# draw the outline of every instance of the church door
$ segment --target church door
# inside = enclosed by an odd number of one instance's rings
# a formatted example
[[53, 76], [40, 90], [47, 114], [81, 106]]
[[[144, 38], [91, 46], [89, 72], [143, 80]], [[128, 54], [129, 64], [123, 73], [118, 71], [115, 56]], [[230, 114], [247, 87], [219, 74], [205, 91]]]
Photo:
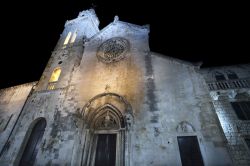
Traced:
[[42, 138], [45, 130], [46, 125], [46, 121], [43, 117], [43, 119], [39, 120], [34, 127], [31, 133], [27, 143], [21, 159], [19, 165], [20, 166], [30, 166], [34, 165], [35, 160], [38, 152], [41, 141]]
[[98, 134], [97, 143], [96, 151], [95, 162], [95, 166], [115, 166], [116, 160], [116, 134]]

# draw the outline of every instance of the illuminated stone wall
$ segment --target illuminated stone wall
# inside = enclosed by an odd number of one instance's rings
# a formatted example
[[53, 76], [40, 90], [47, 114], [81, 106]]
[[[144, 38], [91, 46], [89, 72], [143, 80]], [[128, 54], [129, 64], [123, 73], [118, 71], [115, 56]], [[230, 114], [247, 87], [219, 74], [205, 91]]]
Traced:
[[35, 84], [35, 82], [31, 83], [29, 83], [0, 90], [0, 147], [1, 153], [8, 150], [8, 149], [10, 142], [8, 142], [8, 138], [16, 124], [16, 122], [21, 112], [26, 100], [32, 89], [32, 88]]
[[[95, 134], [92, 120], [96, 120], [95, 116], [102, 107], [119, 112], [118, 117], [124, 123], [120, 127], [117, 151], [120, 155], [118, 163], [126, 165], [182, 165], [176, 136], [197, 136], [203, 160], [206, 165], [232, 165], [218, 119], [214, 111], [205, 81], [199, 71], [199, 66], [150, 51], [148, 43], [149, 33], [149, 27], [136, 25], [120, 21], [116, 16], [114, 21], [99, 32], [98, 26], [99, 22], [93, 11], [91, 10], [80, 13], [79, 17], [66, 23], [65, 28], [39, 81], [28, 98], [17, 121], [12, 133], [8, 139], [9, 143], [8, 149], [3, 152], [0, 157], [0, 165], [18, 165], [33, 126], [37, 120], [43, 116], [46, 120], [47, 124], [34, 165], [90, 165], [94, 145], [92, 141]], [[69, 32], [74, 33], [77, 28], [79, 32], [74, 43], [64, 45], [65, 39]], [[49, 82], [52, 73], [58, 66], [62, 70], [58, 81]], [[53, 83], [54, 87], [49, 90], [48, 86]]]
[[[99, 32], [98, 25], [99, 25], [99, 21], [95, 14], [93, 10], [88, 10], [79, 14], [77, 18], [66, 22], [65, 27], [59, 39], [55, 48], [41, 77], [37, 86], [36, 90], [44, 90], [48, 89], [48, 82], [51, 77], [52, 72], [57, 68], [60, 67], [62, 71], [59, 80], [57, 84], [56, 82], [55, 88], [63, 88], [69, 85], [69, 82], [71, 82], [71, 78], [74, 70], [79, 64], [81, 60], [84, 50], [83, 45], [86, 39], [91, 37], [95, 34]], [[72, 43], [69, 42], [68, 44], [64, 45], [64, 42], [70, 31], [72, 33], [70, 41], [74, 32], [77, 32], [76, 40]]]
[[[210, 93], [212, 101], [214, 107], [227, 141], [227, 145], [233, 161], [234, 165], [245, 166], [250, 165], [250, 150], [246, 143], [244, 139], [250, 137], [250, 125], [249, 120], [240, 120], [237, 115], [230, 102], [250, 101], [250, 76], [250, 65], [238, 65], [236, 66], [232, 66], [216, 67], [212, 68], [204, 69], [200, 71], [203, 75], [205, 79], [208, 84], [218, 85], [219, 89], [210, 89]], [[226, 81], [217, 81], [215, 78], [215, 74], [219, 72], [224, 75]], [[228, 74], [232, 72], [238, 76], [238, 79], [229, 79]], [[221, 86], [218, 82], [223, 82], [225, 86]]]

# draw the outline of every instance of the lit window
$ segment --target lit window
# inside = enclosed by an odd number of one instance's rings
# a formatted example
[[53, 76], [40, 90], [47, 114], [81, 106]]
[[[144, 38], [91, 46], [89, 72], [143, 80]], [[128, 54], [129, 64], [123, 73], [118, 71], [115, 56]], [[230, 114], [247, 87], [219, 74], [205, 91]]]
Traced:
[[75, 31], [72, 36], [70, 43], [74, 43], [75, 40], [77, 35], [77, 32]]
[[49, 90], [54, 90], [55, 88], [55, 83], [49, 83], [48, 87], [46, 88]]
[[64, 42], [64, 45], [68, 44], [69, 41], [71, 36], [71, 32], [69, 32]]
[[54, 70], [49, 81], [50, 82], [54, 82], [58, 81], [59, 78], [61, 73], [61, 68], [58, 68], [54, 69]]

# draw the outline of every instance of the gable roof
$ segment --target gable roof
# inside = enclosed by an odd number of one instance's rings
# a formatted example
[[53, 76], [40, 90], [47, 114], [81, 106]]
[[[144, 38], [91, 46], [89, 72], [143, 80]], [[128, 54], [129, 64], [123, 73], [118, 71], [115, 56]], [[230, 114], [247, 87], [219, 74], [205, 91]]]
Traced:
[[150, 29], [149, 31], [149, 25], [144, 25], [142, 26], [126, 22], [122, 21], [119, 21], [119, 20], [118, 16], [115, 16], [114, 19], [115, 20], [102, 29], [97, 33], [88, 39], [87, 38], [87, 42], [88, 42], [94, 39], [100, 35], [104, 32], [106, 31], [113, 26], [119, 24], [121, 24], [128, 27], [128, 29], [133, 29], [140, 32], [145, 33], [149, 33]]

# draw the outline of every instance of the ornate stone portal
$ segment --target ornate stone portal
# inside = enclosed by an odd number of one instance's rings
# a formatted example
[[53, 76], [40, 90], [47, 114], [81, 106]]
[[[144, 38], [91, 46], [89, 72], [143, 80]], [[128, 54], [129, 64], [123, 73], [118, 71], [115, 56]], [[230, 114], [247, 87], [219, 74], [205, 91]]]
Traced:
[[125, 39], [120, 37], [117, 37], [106, 40], [104, 43], [102, 43], [98, 49], [97, 54], [97, 58], [103, 62], [106, 63], [108, 63], [120, 61], [120, 60], [125, 58], [125, 56], [129, 49], [129, 44], [128, 40]]
[[95, 130], [116, 130], [120, 128], [119, 123], [120, 120], [116, 117], [117, 116], [113, 114], [116, 113], [111, 109], [108, 107], [106, 108], [105, 109], [103, 115], [100, 115], [99, 117], [96, 121], [94, 125]]
[[[100, 138], [100, 135], [111, 135], [115, 136], [116, 141], [115, 142], [115, 165], [124, 166], [129, 166], [130, 156], [130, 145], [131, 147], [130, 138], [130, 131], [133, 119], [131, 106], [123, 97], [113, 93], [104, 93], [97, 96], [90, 100], [87, 105], [83, 109], [82, 114], [84, 118], [84, 126], [83, 130], [84, 138], [81, 140], [85, 140], [84, 145], [82, 152], [82, 162], [81, 160], [82, 165], [87, 165], [94, 166], [96, 161], [96, 157], [98, 153], [98, 138]], [[105, 104], [99, 104], [104, 102], [105, 100]]]

